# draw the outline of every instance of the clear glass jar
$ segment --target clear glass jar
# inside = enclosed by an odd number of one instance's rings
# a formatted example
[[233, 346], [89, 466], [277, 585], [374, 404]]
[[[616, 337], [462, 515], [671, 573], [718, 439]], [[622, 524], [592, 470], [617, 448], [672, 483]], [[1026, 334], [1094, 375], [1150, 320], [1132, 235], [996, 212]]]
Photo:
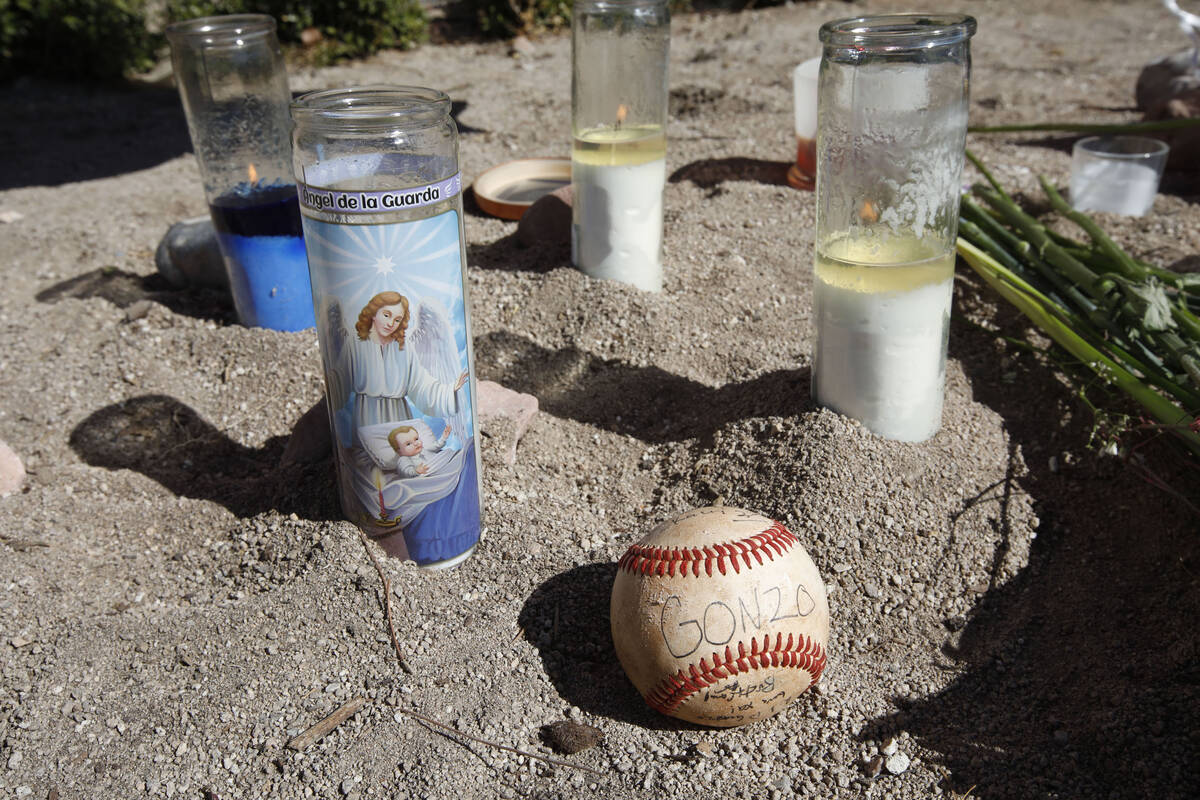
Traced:
[[573, 131], [572, 164], [573, 204], [572, 254], [574, 265], [593, 277], [617, 280], [654, 292], [662, 288], [663, 195], [666, 178], [666, 136], [670, 18], [666, 0], [576, 0], [573, 15], [572, 125]]
[[393, 555], [433, 569], [455, 566], [472, 553], [480, 536], [479, 459], [476, 441], [472, 340], [467, 290], [457, 132], [445, 93], [417, 87], [363, 87], [308, 93], [293, 102], [295, 175], [298, 180], [343, 512]]
[[297, 198], [291, 170], [289, 91], [283, 54], [275, 34], [275, 20], [268, 15], [249, 14], [200, 18], [172, 24], [165, 30], [171, 45], [173, 66], [213, 222], [227, 268], [234, 304], [242, 324], [282, 330], [302, 330], [315, 324]]
[[970, 60], [969, 43], [977, 24], [968, 16], [904, 14], [828, 22], [820, 30], [823, 52], [819, 82], [816, 258], [814, 280], [815, 346], [812, 391], [816, 402], [854, 418], [879, 435], [905, 441], [923, 441], [940, 428], [961, 175], [966, 135]]

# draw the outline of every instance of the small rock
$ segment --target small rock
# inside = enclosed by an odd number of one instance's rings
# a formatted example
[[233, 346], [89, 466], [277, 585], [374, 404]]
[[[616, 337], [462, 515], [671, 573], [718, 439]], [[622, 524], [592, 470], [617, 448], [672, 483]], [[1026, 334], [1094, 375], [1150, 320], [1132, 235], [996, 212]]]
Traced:
[[330, 454], [332, 446], [331, 432], [326, 400], [324, 397], [300, 417], [293, 427], [291, 435], [281, 457], [281, 464], [307, 464], [319, 462]]
[[887, 740], [881, 749], [882, 755], [889, 756], [894, 755], [898, 750], [898, 742], [894, 737]]
[[155, 259], [158, 270], [171, 285], [177, 288], [227, 288], [228, 280], [214, 228], [209, 217], [197, 217], [176, 223], [171, 226], [160, 242], [156, 252]]
[[513, 39], [510, 43], [508, 52], [510, 56], [524, 57], [528, 57], [532, 56], [536, 49], [533, 43], [525, 36], [519, 35]]
[[136, 85], [169, 89], [175, 89], [174, 71], [171, 59], [162, 59], [147, 71], [133, 74], [128, 77]]
[[531, 204], [521, 217], [518, 224], [517, 235], [518, 241], [525, 246], [550, 245], [569, 246], [571, 237], [573, 190], [571, 185], [566, 185], [540, 198]]
[[26, 473], [22, 461], [14, 451], [4, 441], [0, 439], [0, 498], [9, 496], [21, 490], [26, 477]]
[[706, 740], [702, 740], [695, 743], [691, 749], [696, 756], [703, 758], [709, 758], [713, 756], [715, 749], [711, 742]]
[[10, 770], [15, 770], [22, 760], [23, 756], [19, 751], [13, 751], [10, 756], [7, 762], [7, 768]]
[[0, 211], [0, 223], [9, 224], [18, 221], [24, 217], [23, 213], [13, 210]]
[[878, 754], [868, 759], [864, 759], [863, 764], [863, 771], [865, 776], [869, 778], [876, 778], [881, 772], [883, 767], [884, 759], [882, 755]]
[[878, 599], [882, 596], [882, 592], [878, 584], [873, 582], [869, 582], [864, 585], [864, 591], [867, 595], [869, 597], [873, 599]]
[[135, 302], [126, 308], [125, 317], [125, 322], [131, 322], [146, 317], [154, 306], [153, 302], [147, 299], [143, 299]]
[[481, 428], [486, 428], [486, 423], [490, 420], [498, 418], [512, 419], [516, 423], [511, 442], [504, 455], [504, 462], [511, 465], [516, 463], [516, 450], [518, 444], [538, 410], [538, 400], [535, 396], [516, 392], [492, 381], [479, 381], [477, 385], [477, 394], [478, 412]]
[[1136, 106], [1150, 117], [1160, 118], [1170, 101], [1200, 90], [1200, 73], [1196, 73], [1192, 68], [1193, 51], [1190, 47], [1147, 63], [1139, 74], [1135, 89]]
[[888, 772], [893, 775], [899, 775], [906, 771], [910, 765], [911, 761], [907, 755], [901, 752], [897, 752], [886, 759], [885, 766]]
[[[1200, 73], [1192, 68], [1193, 49], [1189, 48], [1159, 59], [1146, 65], [1138, 77], [1135, 92], [1137, 104], [1147, 121], [1176, 119], [1200, 116]], [[1155, 135], [1169, 144], [1168, 169], [1200, 170], [1200, 128], [1188, 128]]]
[[564, 720], [542, 727], [543, 738], [547, 745], [557, 752], [562, 754], [569, 755], [577, 753], [595, 746], [603, 741], [603, 731], [593, 726], [568, 720]]

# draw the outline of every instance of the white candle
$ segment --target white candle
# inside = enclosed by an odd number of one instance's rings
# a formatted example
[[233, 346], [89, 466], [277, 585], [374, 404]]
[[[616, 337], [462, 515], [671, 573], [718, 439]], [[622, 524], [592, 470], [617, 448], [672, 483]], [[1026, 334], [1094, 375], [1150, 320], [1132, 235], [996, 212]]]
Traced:
[[856, 419], [873, 432], [895, 440], [916, 442], [931, 438], [940, 427], [944, 388], [944, 368], [952, 293], [953, 253], [925, 259], [914, 258], [913, 240], [900, 241], [887, 249], [905, 259], [880, 266], [878, 253], [871, 258], [846, 258], [845, 247], [838, 258], [818, 253], [814, 289], [814, 309], [817, 331], [812, 394], [817, 403]]
[[1158, 191], [1159, 174], [1153, 167], [1135, 162], [1099, 158], [1083, 162], [1072, 171], [1070, 185], [1070, 197], [1073, 208], [1082, 211], [1102, 211], [1134, 216], [1143, 216], [1152, 206]]
[[585, 131], [575, 138], [572, 154], [573, 209], [572, 258], [576, 266], [592, 277], [622, 281], [648, 291], [659, 291], [662, 286], [661, 250], [663, 226], [663, 193], [666, 179], [665, 136], [660, 127], [615, 127]]

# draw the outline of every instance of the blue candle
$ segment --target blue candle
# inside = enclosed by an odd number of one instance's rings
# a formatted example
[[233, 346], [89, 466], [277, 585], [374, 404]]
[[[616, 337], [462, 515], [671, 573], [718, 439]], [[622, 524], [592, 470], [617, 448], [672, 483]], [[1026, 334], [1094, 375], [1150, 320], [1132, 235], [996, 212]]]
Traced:
[[210, 204], [210, 212], [226, 262], [235, 305], [242, 324], [278, 330], [293, 331], [314, 327], [315, 323], [306, 252], [303, 240], [296, 186], [278, 183], [264, 185], [260, 183], [242, 183]]

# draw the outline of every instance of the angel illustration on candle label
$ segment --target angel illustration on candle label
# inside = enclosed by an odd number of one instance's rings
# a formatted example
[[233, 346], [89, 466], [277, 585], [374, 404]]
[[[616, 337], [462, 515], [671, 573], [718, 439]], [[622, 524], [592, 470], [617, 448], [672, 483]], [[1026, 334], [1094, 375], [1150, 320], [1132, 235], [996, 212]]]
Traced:
[[337, 448], [343, 504], [352, 517], [391, 552], [427, 565], [454, 559], [474, 547], [479, 535], [478, 469], [469, 378], [469, 342], [462, 285], [457, 213], [452, 211], [425, 220], [368, 226], [341, 226], [305, 219], [328, 396]]

